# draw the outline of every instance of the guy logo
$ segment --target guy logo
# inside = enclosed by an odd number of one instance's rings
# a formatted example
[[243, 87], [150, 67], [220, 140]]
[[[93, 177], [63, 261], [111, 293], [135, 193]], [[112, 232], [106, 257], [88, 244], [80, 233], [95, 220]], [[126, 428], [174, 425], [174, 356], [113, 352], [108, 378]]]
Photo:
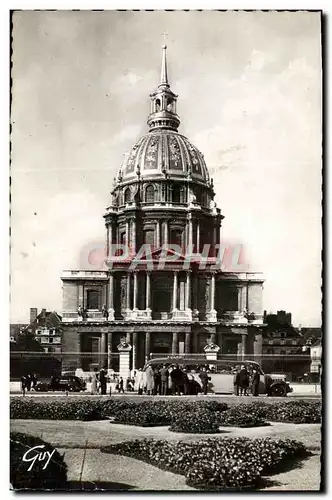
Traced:
[[46, 461], [46, 462], [43, 467], [44, 471], [47, 467], [50, 461], [55, 450], [51, 452], [47, 451], [41, 452], [42, 451], [37, 452], [37, 449], [42, 449], [46, 446], [44, 445], [38, 445], [34, 447], [33, 447], [26, 451], [26, 452], [23, 456], [22, 460], [25, 462], [32, 462], [27, 471], [31, 471], [34, 465], [37, 460], [40, 462]]

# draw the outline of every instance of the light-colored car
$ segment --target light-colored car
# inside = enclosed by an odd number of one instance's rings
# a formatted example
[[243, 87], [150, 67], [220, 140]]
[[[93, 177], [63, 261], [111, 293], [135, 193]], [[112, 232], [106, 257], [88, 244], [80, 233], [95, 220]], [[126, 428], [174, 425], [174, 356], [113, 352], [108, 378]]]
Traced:
[[199, 385], [202, 389], [202, 383], [199, 376], [200, 370], [203, 366], [208, 367], [209, 382], [208, 389], [208, 393], [223, 394], [234, 394], [235, 390], [235, 375], [239, 367], [243, 365], [250, 371], [254, 368], [257, 370], [260, 376], [259, 393], [274, 397], [285, 397], [292, 390], [287, 382], [285, 374], [265, 374], [260, 366], [257, 362], [249, 360], [245, 361], [236, 361], [227, 359], [207, 360], [205, 358], [174, 356], [155, 358], [148, 361], [145, 365], [143, 371], [149, 366], [155, 367], [176, 365], [181, 367], [185, 367], [187, 372]]

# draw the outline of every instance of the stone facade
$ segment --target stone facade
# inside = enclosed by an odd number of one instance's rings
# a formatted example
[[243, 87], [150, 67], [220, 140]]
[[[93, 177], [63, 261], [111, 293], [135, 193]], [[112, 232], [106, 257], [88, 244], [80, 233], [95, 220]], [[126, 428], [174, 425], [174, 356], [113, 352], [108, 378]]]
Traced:
[[62, 369], [82, 368], [89, 371], [92, 367], [117, 368], [117, 347], [123, 338], [133, 346], [130, 355], [132, 369], [142, 367], [151, 353], [155, 355], [203, 353], [208, 342], [217, 343], [220, 348], [218, 356], [228, 354], [241, 357], [248, 354], [261, 355], [261, 331], [263, 327], [262, 304], [263, 277], [257, 273], [224, 271], [218, 251], [221, 223], [224, 218], [214, 202], [214, 187], [202, 154], [177, 130], [180, 123], [176, 110], [177, 97], [170, 89], [167, 77], [166, 52], [164, 47], [163, 54], [161, 83], [151, 96], [151, 112], [148, 119], [150, 132], [137, 141], [115, 178], [112, 193], [112, 203], [104, 214], [106, 229], [107, 271], [65, 271], [62, 276], [63, 288], [63, 314], [64, 336], [63, 351], [74, 353], [64, 357]]

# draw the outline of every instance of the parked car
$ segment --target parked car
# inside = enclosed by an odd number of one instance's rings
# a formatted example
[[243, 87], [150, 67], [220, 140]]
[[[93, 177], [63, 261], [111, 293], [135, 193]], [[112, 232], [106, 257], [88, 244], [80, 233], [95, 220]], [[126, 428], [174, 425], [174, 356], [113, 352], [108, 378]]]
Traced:
[[59, 391], [78, 392], [86, 390], [86, 384], [84, 380], [78, 377], [71, 375], [63, 375], [65, 376], [56, 377], [52, 378], [49, 382], [38, 382], [34, 390], [41, 392], [54, 391]]
[[175, 357], [169, 356], [170, 357], [156, 358], [148, 361], [143, 368], [144, 371], [150, 365], [154, 366], [171, 365], [177, 365], [186, 367], [187, 371], [190, 372], [199, 388], [196, 388], [193, 394], [198, 394], [202, 388], [199, 373], [200, 367], [209, 365], [216, 369], [210, 371], [209, 375], [210, 379], [208, 386], [208, 392], [223, 394], [234, 394], [234, 375], [236, 366], [245, 365], [249, 370], [255, 368], [258, 372], [260, 376], [259, 393], [274, 397], [284, 397], [293, 390], [286, 381], [286, 374], [265, 374], [259, 364], [254, 361], [232, 361], [228, 359], [206, 360], [206, 358], [187, 358], [179, 356]]

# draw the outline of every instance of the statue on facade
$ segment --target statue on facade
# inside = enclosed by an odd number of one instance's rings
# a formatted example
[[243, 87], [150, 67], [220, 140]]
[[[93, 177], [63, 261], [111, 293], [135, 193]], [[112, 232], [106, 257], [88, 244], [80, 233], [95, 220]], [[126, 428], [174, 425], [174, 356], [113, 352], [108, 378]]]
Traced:
[[189, 200], [188, 198], [189, 204], [195, 204], [196, 202], [196, 196], [191, 188], [189, 191]]
[[107, 307], [106, 309], [106, 305], [103, 305], [102, 311], [102, 315], [107, 321], [109, 317], [109, 313]]
[[206, 347], [205, 345], [204, 350], [218, 350], [220, 349], [218, 345], [213, 341], [212, 336], [210, 338], [206, 340]]
[[120, 342], [118, 346], [116, 347], [119, 349], [124, 349], [131, 348], [130, 344], [127, 342], [126, 341], [125, 337], [122, 337], [120, 340]]

